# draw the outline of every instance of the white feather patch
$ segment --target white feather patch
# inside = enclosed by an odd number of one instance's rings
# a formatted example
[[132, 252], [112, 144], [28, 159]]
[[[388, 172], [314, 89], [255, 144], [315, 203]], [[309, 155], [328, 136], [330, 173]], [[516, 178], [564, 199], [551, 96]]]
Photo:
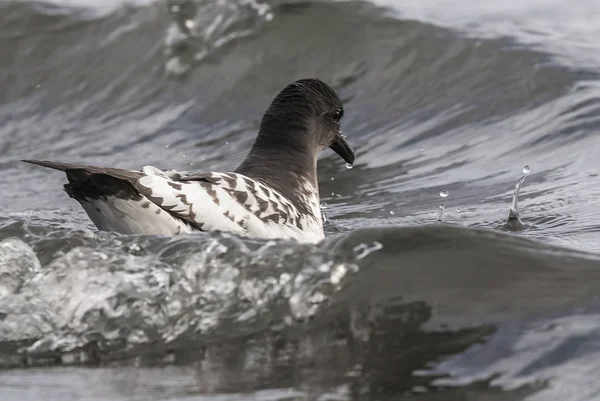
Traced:
[[176, 218], [144, 198], [140, 200], [122, 199], [114, 197], [108, 197], [104, 199], [96, 199], [80, 202], [82, 206], [94, 224], [101, 230], [118, 232], [124, 234], [140, 234], [163, 235], [169, 236], [193, 231], [189, 224], [182, 220]]
[[151, 166], [145, 166], [142, 171], [147, 175], [139, 179], [136, 187], [140, 193], [157, 206], [176, 216], [194, 224], [201, 230], [210, 231], [226, 231], [251, 237], [270, 238], [289, 238], [304, 242], [317, 242], [324, 238], [322, 223], [318, 201], [318, 193], [306, 200], [312, 215], [301, 215], [293, 204], [278, 192], [250, 178], [234, 173], [214, 173], [195, 175], [172, 171], [165, 172]]

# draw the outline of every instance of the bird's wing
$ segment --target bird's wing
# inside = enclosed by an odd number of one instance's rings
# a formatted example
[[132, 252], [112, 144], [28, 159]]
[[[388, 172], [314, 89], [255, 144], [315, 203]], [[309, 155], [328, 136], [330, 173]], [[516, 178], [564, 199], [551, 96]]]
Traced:
[[302, 230], [300, 214], [295, 206], [278, 192], [251, 178], [235, 173], [220, 173], [190, 174], [174, 171], [163, 171], [147, 165], [142, 170], [144, 174], [134, 185], [139, 192], [153, 203], [172, 214], [192, 223], [205, 231], [221, 230], [265, 238], [284, 237], [297, 237]]
[[307, 232], [307, 220], [292, 203], [278, 192], [251, 178], [235, 173], [216, 173], [194, 174], [173, 170], [162, 170], [148, 165], [139, 171], [100, 167], [48, 161], [26, 160], [31, 163], [65, 172], [69, 180], [64, 189], [82, 204], [88, 214], [99, 228], [124, 232], [172, 233], [187, 230], [187, 226], [206, 231], [225, 231], [253, 237], [272, 238], [292, 238], [319, 241], [322, 237], [322, 232]]

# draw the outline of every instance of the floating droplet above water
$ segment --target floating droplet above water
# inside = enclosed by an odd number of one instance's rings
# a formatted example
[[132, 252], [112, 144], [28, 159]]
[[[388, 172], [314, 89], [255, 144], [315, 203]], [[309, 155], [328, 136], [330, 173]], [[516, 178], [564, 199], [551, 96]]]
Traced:
[[335, 196], [335, 193], [333, 192], [331, 192], [331, 196]]
[[325, 202], [321, 202], [320, 207], [322, 209], [326, 209], [328, 206], [329, 205]]
[[459, 212], [462, 210], [459, 208], [457, 208], [456, 211]]
[[353, 164], [349, 163], [347, 163], [346, 166], [347, 169], [351, 169], [353, 168]]
[[448, 197], [449, 193], [448, 191], [444, 190], [440, 192], [440, 197], [444, 198]]
[[186, 20], [185, 22], [185, 26], [189, 29], [190, 29], [194, 28], [195, 24], [193, 20]]
[[390, 215], [394, 215], [396, 213], [392, 210], [390, 210], [389, 213]]
[[424, 148], [420, 148], [420, 151], [423, 152], [424, 152]]
[[531, 171], [531, 169], [529, 165], [525, 165], [522, 170], [523, 174], [529, 174]]
[[336, 178], [333, 177], [331, 177], [331, 181], [332, 181]]

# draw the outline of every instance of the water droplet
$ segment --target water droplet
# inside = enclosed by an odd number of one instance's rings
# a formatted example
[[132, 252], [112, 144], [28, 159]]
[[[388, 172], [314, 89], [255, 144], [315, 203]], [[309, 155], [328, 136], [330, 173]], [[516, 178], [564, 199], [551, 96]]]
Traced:
[[423, 152], [424, 152], [424, 148], [420, 148], [420, 151]]
[[176, 13], [180, 11], [180, 6], [176, 5], [172, 5], [174, 6], [170, 6], [172, 7], [170, 8], [172, 12]]
[[333, 192], [331, 192], [331, 196], [335, 196], [335, 193]]
[[186, 155], [184, 154], [183, 153], [182, 158], [186, 158]]
[[449, 193], [448, 191], [444, 190], [440, 192], [440, 197], [444, 198], [448, 197]]
[[331, 177], [331, 181], [332, 181], [336, 178], [333, 177]]
[[462, 210], [459, 208], [457, 208], [456, 211], [459, 212]]
[[229, 142], [227, 141], [225, 143], [227, 146]]
[[329, 205], [325, 202], [321, 202], [320, 207], [322, 209], [326, 209], [328, 206]]
[[194, 21], [190, 20], [186, 20], [185, 22], [185, 26], [189, 29], [190, 29], [194, 28], [195, 24]]
[[525, 165], [522, 170], [523, 174], [529, 174], [531, 171], [531, 169], [529, 165]]
[[347, 169], [351, 169], [353, 168], [353, 164], [349, 163], [347, 163], [346, 166]]
[[169, 149], [169, 146], [171, 145], [165, 145], [165, 148], [168, 149]]
[[36, 88], [40, 88], [41, 86], [42, 85], [38, 84], [37, 83]]
[[390, 215], [394, 215], [396, 213], [392, 210], [390, 210], [389, 213]]
[[328, 223], [329, 221], [328, 217], [325, 212], [322, 212], [322, 218], [324, 223]]

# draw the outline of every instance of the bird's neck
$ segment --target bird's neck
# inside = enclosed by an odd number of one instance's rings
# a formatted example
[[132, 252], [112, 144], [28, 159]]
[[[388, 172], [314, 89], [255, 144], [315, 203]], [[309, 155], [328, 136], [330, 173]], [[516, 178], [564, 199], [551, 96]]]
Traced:
[[[312, 203], [316, 202], [318, 207], [319, 198], [317, 176], [317, 153], [308, 146], [304, 147], [296, 144], [270, 139], [266, 140], [259, 135], [247, 157], [236, 170], [236, 172], [257, 180], [276, 190], [295, 204], [299, 211], [314, 214]], [[311, 205], [306, 205], [306, 201], [310, 201]]]

